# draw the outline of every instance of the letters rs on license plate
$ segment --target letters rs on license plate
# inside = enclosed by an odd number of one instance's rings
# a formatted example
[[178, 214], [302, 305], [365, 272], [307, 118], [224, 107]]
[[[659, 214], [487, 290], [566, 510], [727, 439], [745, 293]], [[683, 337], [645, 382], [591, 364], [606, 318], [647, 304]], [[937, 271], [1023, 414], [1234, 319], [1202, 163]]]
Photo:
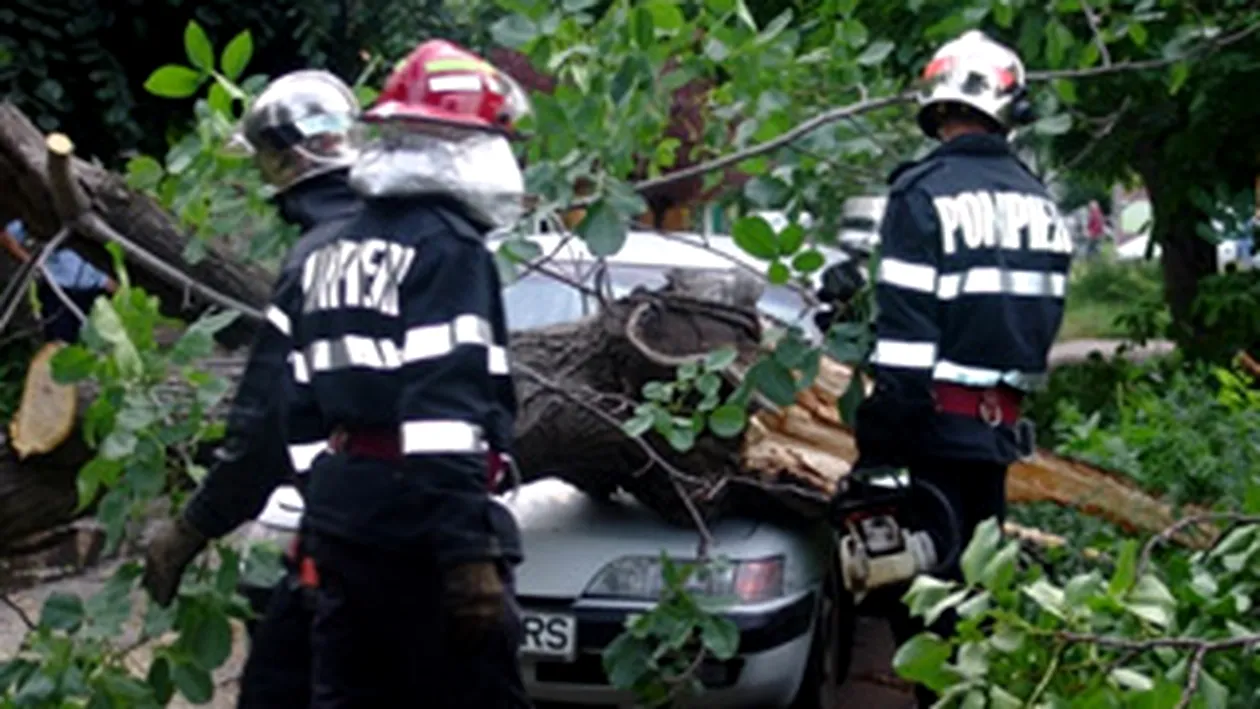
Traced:
[[523, 635], [520, 652], [527, 656], [542, 658], [572, 660], [576, 651], [577, 622], [571, 615], [525, 611], [522, 613]]

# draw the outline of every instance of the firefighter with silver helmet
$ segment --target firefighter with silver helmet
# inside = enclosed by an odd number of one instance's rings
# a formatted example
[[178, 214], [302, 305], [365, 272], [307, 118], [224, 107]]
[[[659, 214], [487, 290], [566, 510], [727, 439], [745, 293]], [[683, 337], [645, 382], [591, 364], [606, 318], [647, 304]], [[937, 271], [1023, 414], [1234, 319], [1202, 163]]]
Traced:
[[[227, 419], [226, 437], [206, 478], [177, 517], [161, 525], [147, 547], [144, 585], [158, 604], [167, 605], [173, 599], [185, 568], [212, 538], [221, 538], [261, 511], [273, 490], [289, 481], [300, 488], [314, 452], [324, 448], [323, 434], [309, 383], [296, 365], [294, 340], [288, 323], [301, 311], [302, 266], [307, 255], [329, 242], [362, 206], [348, 182], [349, 169], [360, 153], [355, 126], [361, 110], [351, 89], [328, 71], [304, 70], [287, 74], [270, 83], [247, 110], [232, 144], [253, 156], [283, 218], [304, 231], [286, 258]], [[251, 653], [242, 679], [239, 707], [307, 707], [310, 693], [309, 611], [298, 581], [300, 553], [292, 548], [286, 558], [291, 573], [275, 587], [264, 619], [252, 632]]]
[[491, 493], [510, 456], [516, 401], [508, 367], [505, 314], [494, 256], [485, 243], [488, 232], [514, 224], [523, 213], [524, 179], [508, 140], [528, 103], [516, 83], [485, 60], [451, 43], [433, 39], [418, 46], [398, 64], [364, 119], [375, 133], [351, 171], [351, 185], [364, 199], [363, 211], [334, 238], [304, 256], [301, 306], [287, 318], [304, 378], [310, 384], [329, 452], [315, 459], [307, 484], [301, 534], [313, 561], [308, 578], [316, 601], [312, 631], [313, 707], [529, 707], [516, 657], [521, 636], [512, 589], [512, 570], [521, 559], [520, 535], [512, 515]]
[[[1016, 128], [1034, 121], [1023, 62], [1013, 51], [975, 30], [942, 45], [924, 69], [918, 121], [923, 133], [941, 143], [926, 159], [900, 167], [891, 175], [876, 285], [876, 341], [872, 357], [875, 391], [860, 405], [855, 424], [859, 456], [856, 472], [909, 469], [910, 487], [896, 511], [872, 523], [872, 516], [851, 514], [854, 488], [841, 491], [833, 501], [849, 589], [885, 596], [899, 643], [917, 632], [898, 599], [915, 574], [926, 572], [960, 579], [959, 554], [981, 520], [1004, 517], [1006, 466], [1033, 450], [1031, 427], [1020, 417], [1021, 402], [1046, 379], [1048, 353], [1060, 327], [1073, 240], [1047, 188], [1015, 155], [1008, 139]], [[930, 706], [930, 693], [920, 688], [920, 705]], [[941, 632], [950, 632], [952, 620], [946, 618]]]

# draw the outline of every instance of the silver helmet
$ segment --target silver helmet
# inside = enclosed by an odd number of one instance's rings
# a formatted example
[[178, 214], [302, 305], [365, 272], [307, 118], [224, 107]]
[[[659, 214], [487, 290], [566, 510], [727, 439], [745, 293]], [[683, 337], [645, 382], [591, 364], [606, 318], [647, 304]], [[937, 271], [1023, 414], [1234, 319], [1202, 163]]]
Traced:
[[972, 30], [947, 43], [936, 52], [922, 73], [923, 87], [919, 96], [920, 109], [918, 119], [921, 128], [928, 137], [937, 138], [941, 120], [952, 106], [966, 106], [992, 121], [1001, 132], [1009, 132], [1017, 125], [1031, 121], [1032, 108], [1027, 98], [1025, 68], [1019, 56], [1011, 49], [992, 40], [981, 31]]
[[335, 75], [321, 70], [301, 70], [286, 74], [271, 82], [245, 112], [233, 142], [251, 152], [265, 180], [278, 191], [283, 191], [306, 179], [337, 169], [349, 167], [358, 157], [359, 147], [354, 129], [361, 110], [353, 91]]

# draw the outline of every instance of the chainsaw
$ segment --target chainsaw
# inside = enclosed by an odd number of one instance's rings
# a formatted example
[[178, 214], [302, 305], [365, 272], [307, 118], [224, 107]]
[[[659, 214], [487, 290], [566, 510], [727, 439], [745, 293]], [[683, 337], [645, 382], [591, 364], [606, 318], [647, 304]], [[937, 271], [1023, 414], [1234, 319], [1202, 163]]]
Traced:
[[[953, 563], [959, 553], [960, 536], [957, 516], [945, 497], [935, 486], [917, 480], [912, 487], [904, 470], [878, 470], [854, 474], [842, 482], [843, 487], [830, 506], [831, 523], [838, 533], [838, 551], [843, 584], [858, 602], [872, 590], [909, 581], [919, 574], [934, 572]], [[947, 531], [944, 560], [931, 533], [919, 528], [933, 516], [924, 514], [925, 505], [940, 516], [940, 524], [932, 527]]]

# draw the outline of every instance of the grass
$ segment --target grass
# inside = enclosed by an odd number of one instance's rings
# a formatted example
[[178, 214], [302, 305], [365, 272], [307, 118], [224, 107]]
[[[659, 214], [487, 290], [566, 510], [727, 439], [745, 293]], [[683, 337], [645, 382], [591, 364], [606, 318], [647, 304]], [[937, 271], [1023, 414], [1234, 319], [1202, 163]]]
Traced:
[[1163, 296], [1162, 276], [1158, 263], [1141, 261], [1117, 261], [1106, 252], [1088, 260], [1078, 260], [1073, 266], [1065, 309], [1064, 321], [1059, 336], [1059, 341], [1086, 338], [1123, 338], [1130, 334], [1117, 320], [1122, 315], [1151, 307], [1162, 308]]

